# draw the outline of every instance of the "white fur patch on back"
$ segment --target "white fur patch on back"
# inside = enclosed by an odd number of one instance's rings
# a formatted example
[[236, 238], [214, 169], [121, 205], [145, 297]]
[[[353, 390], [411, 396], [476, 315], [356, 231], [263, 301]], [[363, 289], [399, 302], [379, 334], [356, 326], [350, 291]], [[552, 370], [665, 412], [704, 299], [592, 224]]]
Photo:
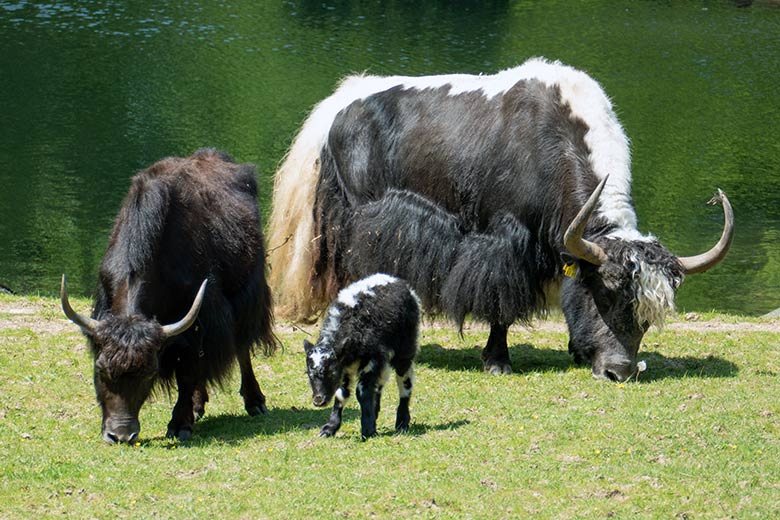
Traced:
[[373, 289], [376, 287], [386, 285], [397, 281], [398, 279], [389, 275], [380, 273], [369, 276], [354, 283], [341, 290], [338, 294], [337, 301], [349, 307], [354, 308], [357, 304], [358, 297], [363, 294], [373, 296], [374, 294]]
[[339, 310], [336, 306], [331, 306], [328, 310], [327, 314], [323, 322], [321, 333], [321, 343], [332, 349], [332, 342], [334, 335], [338, 329], [340, 324], [340, 316], [341, 314]]
[[585, 122], [589, 129], [585, 136], [585, 141], [591, 151], [590, 160], [594, 172], [598, 178], [609, 177], [596, 212], [620, 229], [614, 234], [628, 240], [650, 240], [637, 231], [637, 218], [630, 198], [631, 180], [631, 162], [629, 141], [622, 128], [613, 109], [611, 102], [598, 82], [584, 72], [558, 62], [539, 58], [532, 58], [520, 65], [491, 75], [452, 74], [414, 77], [400, 76], [385, 77], [358, 75], [346, 78], [334, 94], [318, 106], [315, 112], [322, 119], [321, 123], [329, 128], [337, 113], [354, 101], [399, 86], [405, 89], [420, 89], [450, 87], [449, 95], [456, 95], [468, 92], [480, 92], [489, 99], [510, 90], [518, 81], [536, 79], [550, 86], [558, 86], [563, 101], [569, 105], [573, 116]]

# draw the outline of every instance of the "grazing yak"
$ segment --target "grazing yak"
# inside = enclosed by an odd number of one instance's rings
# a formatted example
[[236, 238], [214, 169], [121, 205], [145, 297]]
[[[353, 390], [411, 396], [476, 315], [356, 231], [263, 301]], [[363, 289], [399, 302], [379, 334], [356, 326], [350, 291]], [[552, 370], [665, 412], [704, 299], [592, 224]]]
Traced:
[[490, 334], [483, 355], [486, 370], [494, 373], [511, 372], [506, 331], [513, 322], [526, 323], [547, 307], [558, 288], [569, 333], [569, 349], [578, 363], [590, 363], [594, 376], [622, 382], [634, 372], [641, 339], [649, 326], [661, 324], [685, 275], [709, 270], [725, 256], [732, 239], [733, 215], [728, 199], [720, 192], [726, 220], [720, 241], [706, 253], [691, 257], [675, 257], [652, 236], [640, 234], [630, 194], [631, 172], [628, 140], [601, 86], [583, 72], [557, 62], [534, 58], [517, 67], [490, 76], [448, 75], [422, 77], [350, 76], [309, 115], [276, 176], [268, 243], [285, 244], [270, 255], [271, 283], [282, 313], [298, 320], [310, 317], [350, 281], [379, 270], [408, 280], [428, 310], [444, 312], [461, 325], [466, 315], [490, 323]]
[[250, 356], [257, 343], [270, 355], [278, 343], [272, 331], [271, 294], [265, 278], [265, 255], [256, 200], [257, 192], [254, 166], [236, 164], [228, 155], [206, 148], [187, 158], [166, 158], [137, 174], [118, 214], [99, 273], [99, 282], [91, 318], [76, 313], [69, 303], [64, 275], [61, 290], [63, 311], [86, 334], [94, 359], [94, 382], [98, 401], [102, 409], [102, 437], [108, 442], [133, 442], [140, 430], [139, 411], [157, 383], [170, 390], [175, 382], [179, 393], [166, 434], [184, 440], [191, 436], [194, 422], [203, 415], [208, 397], [206, 384], [221, 383], [237, 359], [241, 374], [241, 393], [247, 411], [251, 416], [267, 412], [264, 396], [253, 373]]
[[357, 281], [342, 289], [327, 311], [318, 341], [313, 345], [305, 339], [303, 344], [306, 355], [306, 369], [312, 391], [312, 399], [315, 406], [326, 406], [335, 395], [334, 404], [329, 420], [321, 429], [320, 436], [327, 437], [335, 435], [341, 425], [343, 408], [356, 385], [356, 396], [361, 408], [361, 434], [364, 439], [374, 436], [383, 388], [390, 376], [391, 369], [395, 372], [399, 395], [395, 426], [397, 431], [406, 431], [410, 423], [409, 407], [414, 381], [414, 360], [417, 353], [417, 340], [420, 315], [420, 301], [404, 280], [378, 273]]

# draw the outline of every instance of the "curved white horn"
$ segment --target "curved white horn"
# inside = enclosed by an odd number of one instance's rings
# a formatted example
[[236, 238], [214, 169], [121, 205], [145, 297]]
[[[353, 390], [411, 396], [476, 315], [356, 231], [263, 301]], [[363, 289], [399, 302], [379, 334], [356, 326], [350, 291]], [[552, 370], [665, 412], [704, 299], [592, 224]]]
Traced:
[[191, 307], [187, 314], [179, 321], [171, 324], [162, 326], [164, 336], [167, 338], [175, 336], [185, 332], [188, 328], [194, 324], [201, 306], [203, 300], [208, 279], [205, 279], [202, 283]]
[[89, 317], [81, 315], [74, 311], [69, 302], [65, 274], [63, 273], [61, 283], [61, 303], [63, 311], [66, 316], [83, 330], [93, 335], [99, 323], [99, 321]]
[[576, 257], [595, 265], [600, 265], [607, 260], [607, 255], [601, 247], [594, 243], [582, 238], [586, 226], [589, 218], [595, 208], [601, 193], [609, 176], [605, 176], [590, 196], [568, 227], [564, 235], [564, 245], [569, 252]]
[[685, 257], [678, 257], [678, 261], [682, 266], [685, 274], [695, 274], [704, 272], [718, 264], [726, 255], [730, 247], [733, 237], [733, 227], [734, 221], [733, 210], [729, 200], [723, 191], [718, 188], [718, 193], [708, 203], [712, 205], [722, 202], [724, 213], [724, 226], [721, 237], [714, 247], [706, 252], [695, 256]]

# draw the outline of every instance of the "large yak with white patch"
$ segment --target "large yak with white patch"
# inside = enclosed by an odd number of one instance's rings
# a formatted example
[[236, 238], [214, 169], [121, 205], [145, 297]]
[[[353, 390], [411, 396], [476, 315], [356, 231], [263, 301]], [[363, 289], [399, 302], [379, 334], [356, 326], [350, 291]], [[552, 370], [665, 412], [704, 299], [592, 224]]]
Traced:
[[194, 421], [203, 415], [208, 398], [207, 383], [221, 383], [237, 360], [240, 369], [242, 394], [246, 411], [251, 415], [267, 412], [265, 400], [251, 367], [251, 352], [258, 343], [270, 354], [278, 344], [272, 330], [271, 294], [265, 278], [265, 254], [256, 199], [257, 191], [254, 166], [236, 164], [228, 155], [205, 148], [186, 158], [166, 158], [137, 174], [119, 212], [100, 269], [100, 278], [91, 318], [78, 314], [70, 307], [64, 275], [61, 292], [63, 311], [86, 334], [94, 359], [94, 380], [97, 398], [102, 410], [102, 437], [108, 442], [134, 442], [140, 430], [139, 411], [157, 383], [170, 389], [175, 383], [179, 392], [166, 435], [184, 440], [191, 436]]
[[506, 339], [508, 327], [516, 321], [525, 323], [546, 306], [551, 289], [560, 288], [561, 304], [570, 332], [569, 349], [577, 362], [591, 364], [594, 375], [622, 382], [634, 372], [641, 339], [650, 325], [661, 324], [685, 275], [705, 271], [721, 261], [731, 244], [733, 216], [728, 199], [721, 193], [718, 198], [724, 205], [725, 225], [720, 241], [708, 252], [687, 258], [674, 256], [652, 236], [639, 234], [630, 194], [630, 157], [628, 141], [602, 88], [587, 74], [559, 63], [536, 59], [492, 76], [448, 75], [424, 77], [349, 77], [310, 114], [276, 176], [268, 243], [282, 246], [272, 252], [270, 282], [284, 315], [299, 319], [311, 318], [350, 281], [380, 270], [408, 280], [428, 310], [443, 312], [461, 324], [468, 315], [492, 325], [483, 356], [486, 370], [496, 373], [511, 371]]

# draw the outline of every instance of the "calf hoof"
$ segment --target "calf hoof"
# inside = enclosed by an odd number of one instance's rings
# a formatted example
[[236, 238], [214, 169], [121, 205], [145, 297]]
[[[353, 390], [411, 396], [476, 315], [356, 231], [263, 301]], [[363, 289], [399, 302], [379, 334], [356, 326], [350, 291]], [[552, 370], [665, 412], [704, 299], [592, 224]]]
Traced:
[[512, 374], [511, 364], [507, 362], [493, 360], [489, 360], [485, 362], [484, 371], [492, 375]]
[[333, 428], [328, 425], [324, 425], [321, 429], [319, 433], [319, 437], [333, 437], [336, 433], [337, 430]]

